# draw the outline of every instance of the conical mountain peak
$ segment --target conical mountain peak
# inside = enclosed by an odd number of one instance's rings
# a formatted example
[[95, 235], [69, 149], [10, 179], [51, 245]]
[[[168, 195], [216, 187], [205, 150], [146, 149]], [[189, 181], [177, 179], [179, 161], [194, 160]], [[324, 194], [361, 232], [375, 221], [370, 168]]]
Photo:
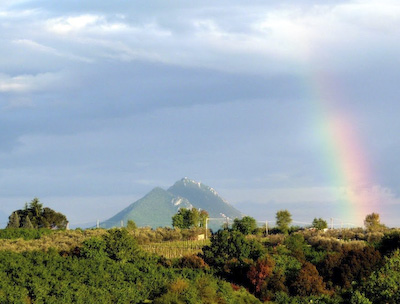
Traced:
[[[129, 219], [133, 220], [139, 226], [149, 226], [153, 228], [160, 227], [170, 227], [172, 223], [172, 216], [181, 208], [195, 208], [205, 210], [209, 213], [210, 218], [221, 218], [221, 213], [232, 219], [238, 217], [243, 217], [242, 213], [222, 199], [214, 189], [197, 181], [185, 177], [175, 183], [167, 190], [157, 187], [153, 189], [142, 198], [132, 204], [108, 220], [102, 223], [102, 226], [107, 227], [119, 226], [122, 222], [126, 224]], [[214, 228], [218, 229], [218, 224]]]

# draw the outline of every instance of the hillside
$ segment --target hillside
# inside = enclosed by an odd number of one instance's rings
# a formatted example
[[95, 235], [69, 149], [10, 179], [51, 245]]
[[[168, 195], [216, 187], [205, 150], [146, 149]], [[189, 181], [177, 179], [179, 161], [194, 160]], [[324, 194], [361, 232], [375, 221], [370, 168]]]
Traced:
[[175, 196], [161, 188], [155, 188], [145, 196], [139, 200], [133, 203], [108, 220], [101, 223], [101, 227], [109, 228], [121, 225], [122, 220], [125, 226], [128, 220], [132, 220], [140, 227], [148, 226], [154, 228], [171, 226], [171, 218], [177, 211], [181, 207], [191, 208], [192, 206], [184, 199], [175, 197]]
[[232, 219], [243, 216], [243, 214], [232, 206], [226, 201], [220, 197], [218, 193], [212, 188], [199, 182], [187, 178], [183, 178], [167, 190], [176, 196], [185, 197], [195, 208], [199, 208], [205, 210], [209, 213], [210, 218], [223, 218], [224, 216], [228, 217]]
[[[109, 228], [121, 226], [121, 220], [125, 226], [128, 220], [133, 220], [139, 227], [148, 226], [153, 228], [162, 227], [171, 227], [172, 223], [171, 217], [181, 208], [195, 208], [208, 211], [210, 216], [210, 228], [214, 229], [218, 229], [224, 221], [224, 217], [234, 218], [243, 216], [243, 214], [223, 200], [214, 189], [203, 184], [187, 178], [183, 178], [177, 182], [167, 190], [158, 187], [154, 189], [142, 198], [127, 207], [109, 219], [101, 223], [101, 227]], [[220, 220], [213, 220], [216, 218]]]

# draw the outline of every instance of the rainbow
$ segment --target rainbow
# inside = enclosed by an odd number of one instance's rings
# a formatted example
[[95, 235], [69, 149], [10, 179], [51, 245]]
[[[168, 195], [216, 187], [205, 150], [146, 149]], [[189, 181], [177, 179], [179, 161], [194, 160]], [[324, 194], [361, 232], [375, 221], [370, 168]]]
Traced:
[[355, 127], [355, 117], [349, 112], [341, 108], [340, 104], [346, 101], [343, 91], [339, 86], [339, 81], [320, 72], [313, 72], [313, 86], [312, 106], [317, 108], [317, 116], [316, 126], [318, 130], [318, 137], [323, 141], [324, 151], [323, 161], [332, 182], [334, 199], [340, 205], [340, 217], [359, 226], [362, 225], [366, 214], [377, 211], [376, 201], [371, 194], [371, 190], [374, 186], [370, 164], [363, 142]]

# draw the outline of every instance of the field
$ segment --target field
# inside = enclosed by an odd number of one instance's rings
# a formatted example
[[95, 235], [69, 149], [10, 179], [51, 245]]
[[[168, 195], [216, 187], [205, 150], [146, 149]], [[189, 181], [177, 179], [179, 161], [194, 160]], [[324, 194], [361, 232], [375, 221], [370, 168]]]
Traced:
[[184, 241], [174, 241], [170, 242], [154, 243], [140, 246], [143, 250], [147, 252], [156, 254], [170, 259], [173, 258], [177, 258], [190, 255], [195, 255], [202, 252], [203, 246], [211, 244], [209, 240], [195, 241], [189, 240]]

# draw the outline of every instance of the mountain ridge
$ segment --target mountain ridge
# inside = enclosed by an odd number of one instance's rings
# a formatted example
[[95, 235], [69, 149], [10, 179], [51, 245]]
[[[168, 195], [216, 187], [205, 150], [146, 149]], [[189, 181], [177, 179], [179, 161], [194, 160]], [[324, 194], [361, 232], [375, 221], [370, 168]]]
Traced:
[[166, 190], [159, 187], [154, 188], [144, 196], [105, 221], [101, 222], [101, 227], [108, 228], [121, 226], [121, 222], [125, 226], [128, 220], [133, 220], [138, 227], [148, 226], [152, 228], [163, 227], [172, 227], [172, 216], [181, 208], [195, 208], [205, 210], [209, 213], [210, 220], [216, 221], [215, 219], [220, 218], [221, 220], [217, 223], [210, 222], [210, 226], [214, 229], [218, 229], [227, 217], [231, 219], [244, 216], [241, 212], [232, 206], [225, 200], [221, 197], [215, 189], [197, 181], [185, 177], [179, 180]]

